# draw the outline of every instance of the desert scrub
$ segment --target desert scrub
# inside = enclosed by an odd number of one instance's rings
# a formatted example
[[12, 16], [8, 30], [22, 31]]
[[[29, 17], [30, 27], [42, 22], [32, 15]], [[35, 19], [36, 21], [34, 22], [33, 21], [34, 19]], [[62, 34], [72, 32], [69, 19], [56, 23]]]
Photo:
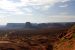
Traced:
[[65, 38], [61, 41], [64, 42], [68, 41], [70, 40]]
[[74, 45], [70, 44], [66, 47], [68, 48], [72, 48], [73, 46]]
[[75, 33], [73, 33], [73, 38], [75, 38]]

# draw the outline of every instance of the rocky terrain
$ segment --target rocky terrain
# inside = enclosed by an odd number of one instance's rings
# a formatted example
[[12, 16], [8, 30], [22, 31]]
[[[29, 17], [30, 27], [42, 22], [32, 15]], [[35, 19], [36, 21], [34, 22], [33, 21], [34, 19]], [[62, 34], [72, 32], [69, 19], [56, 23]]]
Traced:
[[62, 28], [58, 29], [48, 29], [50, 28], [46, 29], [48, 28], [45, 29], [33, 30], [1, 30], [0, 33], [0, 50], [75, 50], [75, 42], [74, 44], [75, 40], [75, 25], [72, 26], [68, 28], [63, 29], [65, 28], [60, 29]]
[[61, 39], [54, 44], [54, 49], [52, 50], [75, 50], [75, 26], [72, 26], [67, 32], [67, 34], [61, 38], [59, 38]]

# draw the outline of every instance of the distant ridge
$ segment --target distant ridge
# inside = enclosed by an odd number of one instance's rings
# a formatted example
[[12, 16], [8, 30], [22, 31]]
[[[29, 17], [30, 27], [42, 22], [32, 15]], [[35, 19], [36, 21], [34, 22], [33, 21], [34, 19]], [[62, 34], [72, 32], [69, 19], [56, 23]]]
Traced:
[[6, 23], [8, 24], [4, 27], [0, 27], [0, 31], [1, 30], [14, 29], [18, 29], [16, 30], [21, 29], [37, 29], [50, 28], [67, 28], [73, 25], [75, 25], [75, 22], [63, 22], [51, 23], [33, 23], [27, 22], [25, 23]]

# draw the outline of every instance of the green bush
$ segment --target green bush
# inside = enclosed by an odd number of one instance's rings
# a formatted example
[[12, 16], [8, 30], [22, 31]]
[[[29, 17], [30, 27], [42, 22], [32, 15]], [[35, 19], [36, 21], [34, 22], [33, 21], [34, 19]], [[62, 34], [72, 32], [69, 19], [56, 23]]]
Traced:
[[75, 38], [75, 33], [73, 33], [73, 38]]

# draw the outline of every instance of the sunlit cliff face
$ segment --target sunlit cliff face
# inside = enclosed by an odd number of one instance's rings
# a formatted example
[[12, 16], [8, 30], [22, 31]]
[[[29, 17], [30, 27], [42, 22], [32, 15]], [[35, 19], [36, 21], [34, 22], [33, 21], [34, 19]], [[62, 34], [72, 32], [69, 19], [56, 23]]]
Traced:
[[75, 7], [74, 4], [75, 6], [75, 1], [73, 0], [56, 0], [58, 1], [54, 0], [0, 0], [0, 24], [3, 25], [7, 23], [23, 23], [28, 22], [37, 23], [52, 22], [75, 22], [75, 9], [74, 11]]

